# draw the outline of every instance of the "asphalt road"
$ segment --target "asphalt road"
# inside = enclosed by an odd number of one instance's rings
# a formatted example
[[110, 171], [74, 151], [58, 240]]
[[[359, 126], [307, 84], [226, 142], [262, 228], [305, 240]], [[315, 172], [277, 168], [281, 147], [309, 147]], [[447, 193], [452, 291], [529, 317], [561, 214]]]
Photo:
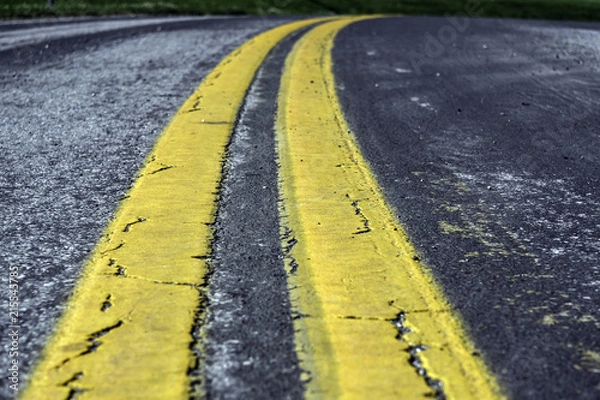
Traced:
[[[423, 260], [465, 322], [471, 337], [510, 398], [600, 398], [600, 318], [599, 287], [600, 189], [599, 180], [600, 26], [591, 24], [502, 20], [405, 17], [370, 20], [352, 24], [338, 35], [333, 52], [336, 83], [343, 110], [374, 173]], [[0, 246], [3, 275], [2, 327], [8, 326], [8, 280], [11, 267], [18, 267], [20, 328], [19, 347], [21, 380], [26, 379], [66, 302], [83, 264], [163, 127], [202, 79], [226, 54], [259, 32], [282, 23], [284, 19], [235, 18], [115, 19], [0, 23], [0, 200], [2, 204]], [[301, 398], [303, 389], [293, 345], [293, 330], [283, 267], [284, 249], [279, 248], [277, 173], [273, 128], [279, 79], [284, 57], [293, 44], [293, 38], [281, 44], [266, 61], [246, 99], [224, 169], [209, 287], [208, 320], [198, 334], [209, 338], [197, 373], [206, 377], [207, 396], [214, 398]], [[11, 341], [4, 333], [0, 364], [9, 366]], [[12, 398], [13, 392], [4, 381], [0, 397]], [[244, 268], [250, 262], [264, 267], [260, 272]]]

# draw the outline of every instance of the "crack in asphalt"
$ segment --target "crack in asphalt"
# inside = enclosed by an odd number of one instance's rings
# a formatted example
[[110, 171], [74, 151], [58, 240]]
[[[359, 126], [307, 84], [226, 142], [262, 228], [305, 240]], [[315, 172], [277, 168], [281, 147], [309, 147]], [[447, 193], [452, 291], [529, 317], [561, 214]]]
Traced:
[[[53, 368], [58, 369], [63, 367], [71, 361], [75, 359], [95, 352], [102, 343], [99, 339], [105, 336], [109, 333], [118, 328], [122, 326], [124, 322], [120, 319], [118, 322], [112, 325], [102, 329], [89, 335], [87, 340], [89, 343], [88, 348], [77, 355], [73, 357], [68, 358], [64, 360], [58, 365]], [[62, 385], [64, 386], [68, 383], [74, 381], [71, 379]]]
[[112, 295], [108, 294], [106, 298], [101, 307], [101, 311], [104, 312], [111, 308], [112, 308], [112, 303], [111, 301]]
[[66, 381], [61, 385], [70, 389], [65, 398], [65, 400], [75, 400], [83, 393], [88, 390], [83, 388], [72, 385], [83, 377], [84, 373], [82, 372], [76, 372], [70, 379]]
[[[358, 231], [353, 233], [355, 235], [359, 234], [363, 234], [371, 232], [372, 230], [370, 227], [370, 222], [359, 206], [359, 200], [356, 200], [352, 201], [352, 206], [353, 206], [355, 210], [355, 214], [361, 218], [363, 224], [363, 228], [358, 228]], [[345, 197], [350, 198], [348, 194]]]
[[150, 172], [150, 175], [153, 175], [163, 171], [168, 170], [176, 167], [174, 166], [166, 165], [154, 171]]
[[106, 251], [101, 252], [101, 255], [106, 255], [107, 253], [112, 252], [119, 250], [123, 247], [125, 243], [121, 242], [123, 243], [121, 243], [115, 247], [110, 249], [104, 250]]
[[446, 395], [444, 392], [443, 382], [430, 376], [418, 354], [428, 349], [428, 346], [421, 344], [412, 344], [406, 340], [405, 336], [413, 331], [405, 325], [407, 312], [403, 311], [400, 311], [395, 319], [390, 321], [396, 328], [398, 332], [396, 338], [397, 339], [408, 344], [408, 348], [406, 351], [410, 354], [409, 363], [415, 370], [417, 374], [423, 378], [428, 387], [430, 387], [434, 392], [433, 396], [438, 400], [446, 400]]
[[[195, 288], [197, 289], [202, 286], [186, 282], [168, 281], [162, 281], [153, 279], [149, 279], [145, 277], [141, 276], [133, 275], [127, 275], [127, 268], [117, 265], [117, 271], [112, 274], [106, 274], [104, 275], [123, 277], [121, 278], [140, 280], [155, 284], [163, 285], [184, 286]], [[102, 304], [104, 308], [106, 302]]]
[[77, 356], [78, 357], [84, 356], [91, 353], [95, 352], [102, 343], [98, 340], [105, 336], [112, 331], [122, 326], [124, 321], [120, 320], [118, 322], [108, 327], [96, 332], [89, 335], [88, 341], [90, 342], [90, 346], [84, 351]]
[[[282, 227], [283, 232], [281, 236], [281, 241], [287, 243], [283, 248], [283, 252], [284, 258], [287, 262], [286, 265], [288, 265], [289, 269], [288, 273], [292, 275], [296, 275], [299, 265], [293, 254], [293, 248], [298, 244], [298, 240], [293, 233], [293, 230], [286, 226]], [[282, 203], [281, 207], [284, 207]]]

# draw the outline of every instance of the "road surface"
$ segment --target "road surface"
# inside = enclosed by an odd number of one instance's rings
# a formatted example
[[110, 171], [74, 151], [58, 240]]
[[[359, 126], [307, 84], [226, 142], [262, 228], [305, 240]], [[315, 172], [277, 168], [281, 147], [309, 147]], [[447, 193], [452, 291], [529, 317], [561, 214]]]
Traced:
[[[398, 17], [332, 22], [321, 34], [307, 22], [267, 39], [249, 39], [292, 20], [277, 18], [88, 18], [0, 23], [0, 107], [2, 232], [0, 245], [4, 282], [2, 363], [8, 372], [0, 396], [12, 399], [18, 390], [34, 399], [36, 387], [55, 390], [57, 398], [94, 398], [112, 388], [122, 395], [121, 382], [143, 398], [140, 385], [172, 386], [169, 396], [224, 398], [302, 398], [304, 394], [397, 396], [545, 398], [596, 398], [600, 395], [599, 246], [600, 228], [599, 177], [600, 27], [596, 24], [456, 18]], [[184, 146], [186, 157], [180, 155], [178, 134], [204, 129], [210, 134]], [[156, 186], [152, 179], [191, 180], [190, 170], [198, 176], [182, 186]], [[137, 346], [147, 340], [157, 342], [138, 354]], [[181, 214], [179, 228], [165, 228]], [[83, 270], [85, 283], [72, 295]], [[211, 98], [210, 85], [224, 90]], [[18, 298], [18, 320], [10, 310]], [[230, 52], [231, 58], [206, 77]], [[252, 51], [232, 52], [245, 43]]]

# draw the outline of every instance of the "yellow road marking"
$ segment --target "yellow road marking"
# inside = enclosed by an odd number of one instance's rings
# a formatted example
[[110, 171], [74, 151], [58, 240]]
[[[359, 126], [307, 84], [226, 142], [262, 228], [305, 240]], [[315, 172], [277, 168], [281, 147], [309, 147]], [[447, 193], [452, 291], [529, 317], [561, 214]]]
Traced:
[[472, 355], [475, 349], [433, 278], [415, 258], [417, 254], [388, 204], [343, 117], [335, 90], [331, 54], [334, 38], [338, 31], [357, 19], [339, 20], [318, 26], [298, 41], [288, 58], [281, 84], [277, 125], [278, 149], [281, 165], [280, 185], [284, 200], [281, 211], [284, 224], [292, 231], [287, 233], [283, 245], [291, 249], [287, 261], [293, 307], [300, 317], [295, 320], [297, 350], [306, 376], [307, 398], [420, 398], [434, 391], [417, 372], [418, 365], [411, 365], [411, 352], [419, 359], [428, 377], [442, 381], [445, 396], [456, 399], [495, 399], [503, 397], [495, 381], [479, 358]]
[[194, 343], [191, 331], [202, 300], [200, 289], [207, 269], [205, 258], [209, 254], [212, 235], [210, 225], [214, 220], [223, 158], [241, 103], [257, 69], [271, 49], [291, 32], [323, 20], [315, 19], [287, 24], [262, 34], [247, 42], [223, 60], [184, 104], [157, 142], [128, 197], [122, 204], [87, 263], [77, 288], [22, 397], [26, 399], [64, 399], [79, 392], [79, 399], [166, 399], [189, 398], [191, 380], [186, 374], [196, 361], [190, 346]]

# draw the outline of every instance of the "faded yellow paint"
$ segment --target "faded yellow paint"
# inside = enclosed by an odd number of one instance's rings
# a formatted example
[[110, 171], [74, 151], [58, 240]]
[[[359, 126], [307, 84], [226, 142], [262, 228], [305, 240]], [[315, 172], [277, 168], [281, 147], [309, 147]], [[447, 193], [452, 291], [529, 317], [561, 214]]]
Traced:
[[280, 90], [277, 124], [278, 151], [281, 163], [280, 187], [284, 199], [281, 208], [292, 304], [297, 317], [295, 321], [297, 350], [304, 370], [308, 398], [333, 398], [414, 399], [432, 395], [433, 391], [410, 363], [409, 349], [425, 344], [428, 348], [417, 354], [430, 377], [441, 380], [446, 397], [453, 399], [496, 399], [502, 396], [493, 376], [488, 372], [462, 327], [459, 318], [445, 300], [440, 289], [425, 267], [419, 262], [413, 246], [387, 203], [344, 118], [337, 98], [332, 70], [331, 50], [336, 32], [360, 18], [330, 22], [315, 28], [298, 42], [287, 59]]
[[43, 353], [43, 357], [21, 397], [25, 399], [63, 399], [78, 393], [78, 399], [189, 399], [191, 381], [187, 373], [196, 360], [190, 347], [194, 342], [191, 331], [203, 300], [200, 289], [207, 270], [205, 258], [209, 254], [212, 237], [210, 225], [215, 219], [217, 194], [225, 151], [240, 105], [257, 69], [271, 49], [289, 33], [324, 19], [314, 19], [287, 24], [262, 34], [244, 44], [223, 60], [205, 79], [194, 94], [185, 102], [158, 141], [127, 198], [122, 204], [84, 268], [82, 276], [59, 324]]
[[583, 354], [582, 359], [582, 363], [584, 368], [588, 371], [593, 373], [600, 374], [600, 353], [589, 350], [586, 350]]
[[[448, 202], [441, 203], [437, 208], [446, 212], [453, 213], [454, 224], [444, 220], [437, 222], [442, 233], [467, 239], [473, 239], [488, 250], [481, 251], [481, 255], [494, 258], [505, 258], [509, 256], [526, 257], [536, 264], [540, 261], [530, 252], [517, 233], [513, 232], [492, 214], [481, 198], [476, 204], [466, 199], [463, 203], [455, 204]], [[439, 187], [437, 190], [452, 191], [459, 196], [471, 191], [468, 186], [458, 175], [451, 178], [438, 179], [432, 182]], [[469, 257], [466, 253], [459, 262], [467, 262]]]
[[439, 221], [439, 226], [442, 232], [446, 234], [456, 233], [460, 233], [464, 236], [466, 236], [466, 231], [465, 229], [455, 225], [453, 225], [446, 221]]

